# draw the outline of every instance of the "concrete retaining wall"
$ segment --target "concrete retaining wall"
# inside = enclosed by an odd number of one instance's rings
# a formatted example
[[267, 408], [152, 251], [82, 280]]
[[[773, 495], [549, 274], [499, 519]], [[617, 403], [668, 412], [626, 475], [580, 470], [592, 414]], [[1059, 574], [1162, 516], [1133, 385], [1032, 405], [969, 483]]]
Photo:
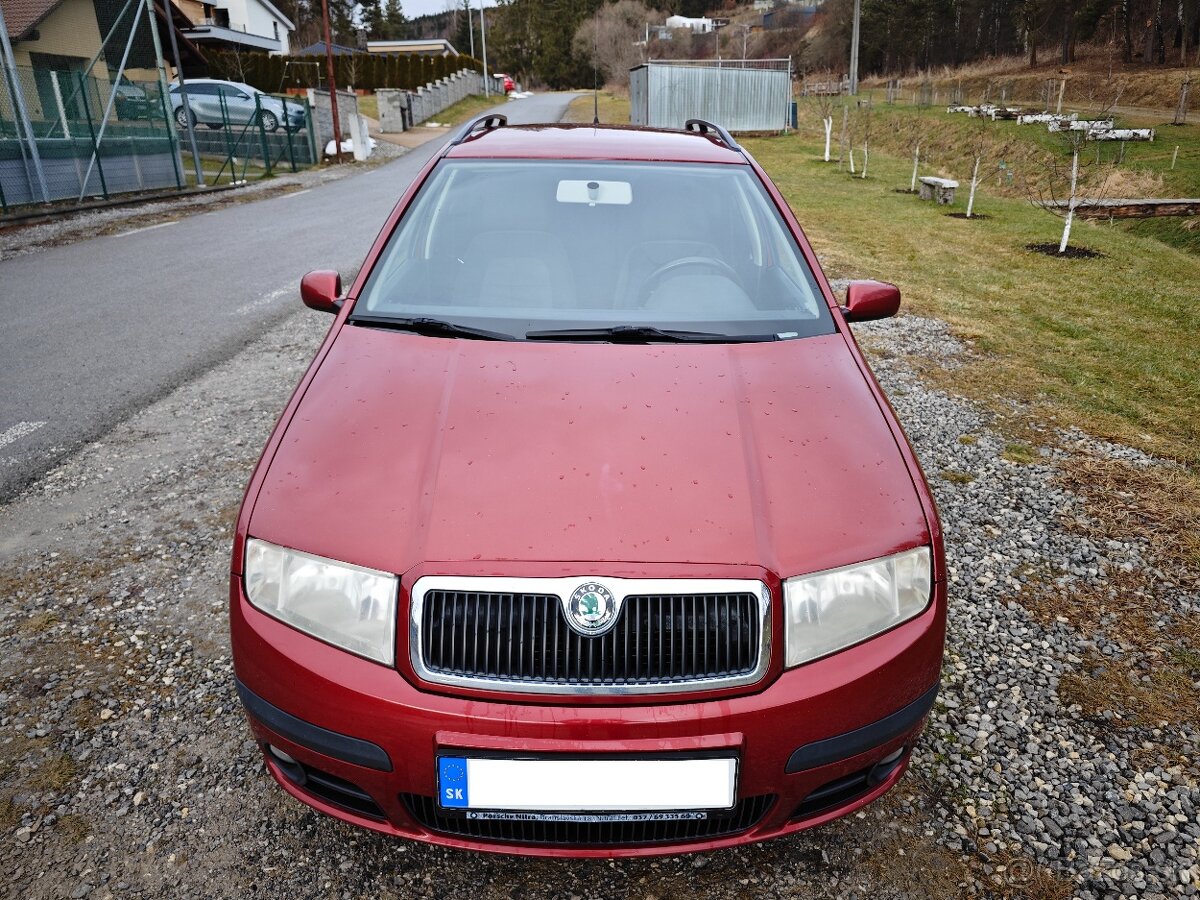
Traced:
[[484, 79], [480, 73], [470, 70], [463, 70], [450, 76], [427, 84], [414, 91], [383, 89], [377, 91], [381, 132], [396, 133], [404, 131], [432, 118], [445, 109], [468, 96], [484, 93]]
[[[332, 123], [331, 101], [327, 90], [308, 89], [308, 97], [312, 108], [313, 130], [313, 141], [318, 158], [322, 155], [327, 144], [334, 139]], [[343, 141], [350, 140], [357, 129], [354, 120], [359, 120], [362, 135], [368, 132], [360, 118], [357, 95], [353, 92], [337, 90], [338, 113]]]

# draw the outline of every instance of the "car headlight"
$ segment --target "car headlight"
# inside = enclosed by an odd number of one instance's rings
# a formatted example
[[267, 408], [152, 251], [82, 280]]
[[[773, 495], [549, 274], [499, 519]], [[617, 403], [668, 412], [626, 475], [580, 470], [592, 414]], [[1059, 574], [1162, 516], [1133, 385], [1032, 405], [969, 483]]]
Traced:
[[263, 612], [323, 641], [387, 665], [393, 665], [395, 657], [397, 579], [394, 575], [334, 561], [287, 549], [255, 539], [247, 539], [245, 559], [245, 588], [250, 603]]
[[855, 644], [916, 616], [926, 608], [930, 599], [932, 578], [930, 548], [922, 547], [896, 555], [834, 570], [789, 579], [784, 582], [784, 598], [786, 667], [792, 667]]

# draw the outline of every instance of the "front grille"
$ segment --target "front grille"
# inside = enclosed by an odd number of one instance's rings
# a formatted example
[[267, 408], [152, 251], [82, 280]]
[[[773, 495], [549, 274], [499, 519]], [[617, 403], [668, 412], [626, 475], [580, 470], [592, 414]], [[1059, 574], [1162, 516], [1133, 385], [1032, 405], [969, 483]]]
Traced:
[[606, 847], [657, 844], [694, 843], [744, 832], [758, 824], [776, 799], [772, 794], [741, 799], [732, 810], [710, 812], [705, 820], [686, 820], [626, 822], [563, 822], [480, 820], [468, 819], [461, 815], [449, 814], [438, 808], [434, 798], [419, 795], [403, 794], [401, 799], [415, 820], [430, 831], [465, 838], [491, 842], [563, 846], [595, 846]]
[[527, 685], [620, 689], [660, 685], [684, 685], [746, 678], [758, 672], [762, 654], [763, 616], [759, 595], [752, 592], [626, 595], [612, 629], [598, 637], [581, 634], [569, 625], [559, 596], [551, 594], [437, 589], [424, 593], [419, 626], [421, 661], [427, 672], [435, 676], [503, 683], [504, 687]]

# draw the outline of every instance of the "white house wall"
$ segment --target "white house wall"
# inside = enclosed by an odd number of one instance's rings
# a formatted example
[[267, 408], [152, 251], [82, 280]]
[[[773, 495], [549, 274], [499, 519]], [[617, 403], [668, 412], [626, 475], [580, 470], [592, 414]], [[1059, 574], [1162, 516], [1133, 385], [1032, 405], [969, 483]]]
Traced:
[[229, 13], [229, 25], [232, 30], [244, 32], [275, 40], [275, 28], [278, 27], [279, 52], [285, 55], [289, 53], [289, 30], [291, 26], [266, 7], [254, 0], [227, 0], [217, 5]]

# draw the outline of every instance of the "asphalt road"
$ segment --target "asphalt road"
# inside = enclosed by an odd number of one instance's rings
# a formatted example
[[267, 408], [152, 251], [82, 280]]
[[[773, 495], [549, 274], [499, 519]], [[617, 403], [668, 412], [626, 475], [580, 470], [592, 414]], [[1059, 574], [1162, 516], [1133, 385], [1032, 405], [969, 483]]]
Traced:
[[[114, 424], [185, 381], [229, 357], [297, 306], [299, 276], [318, 267], [355, 272], [400, 194], [442, 142], [434, 141], [385, 166], [300, 192], [198, 214], [175, 222], [88, 240], [0, 262], [0, 502], [6, 501], [74, 448], [107, 432]], [[559, 121], [572, 95], [535, 96], [498, 107], [516, 124]]]

